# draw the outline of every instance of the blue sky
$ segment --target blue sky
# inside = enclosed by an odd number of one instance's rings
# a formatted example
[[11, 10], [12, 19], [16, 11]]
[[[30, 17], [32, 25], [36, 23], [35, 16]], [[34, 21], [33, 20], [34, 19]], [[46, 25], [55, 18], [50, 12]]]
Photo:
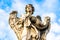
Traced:
[[25, 5], [29, 4], [33, 4], [33, 5], [35, 9], [35, 11], [33, 15], [36, 16], [36, 15], [40, 15], [42, 17], [42, 21], [45, 16], [50, 16], [51, 18], [51, 27], [50, 31], [47, 36], [46, 39], [49, 40], [60, 40], [60, 13], [59, 15], [60, 11], [60, 0], [0, 0], [0, 40], [17, 40], [17, 38], [14, 32], [10, 27], [8, 21], [10, 12], [14, 10], [18, 11], [18, 17], [20, 17], [20, 15], [25, 13]]

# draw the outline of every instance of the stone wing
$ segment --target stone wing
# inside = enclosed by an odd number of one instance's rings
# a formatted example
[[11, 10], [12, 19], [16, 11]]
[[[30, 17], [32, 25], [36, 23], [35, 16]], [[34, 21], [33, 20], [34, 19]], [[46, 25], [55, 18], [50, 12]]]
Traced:
[[14, 28], [15, 24], [17, 20], [17, 11], [12, 11], [9, 16], [9, 24], [11, 28]]

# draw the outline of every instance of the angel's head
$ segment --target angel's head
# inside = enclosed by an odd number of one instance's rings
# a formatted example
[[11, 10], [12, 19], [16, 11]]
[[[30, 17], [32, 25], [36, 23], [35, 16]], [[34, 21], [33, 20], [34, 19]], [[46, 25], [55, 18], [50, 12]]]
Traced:
[[25, 9], [26, 13], [30, 12], [28, 13], [32, 15], [34, 11], [34, 8], [32, 4], [27, 4], [29, 5], [26, 5]]

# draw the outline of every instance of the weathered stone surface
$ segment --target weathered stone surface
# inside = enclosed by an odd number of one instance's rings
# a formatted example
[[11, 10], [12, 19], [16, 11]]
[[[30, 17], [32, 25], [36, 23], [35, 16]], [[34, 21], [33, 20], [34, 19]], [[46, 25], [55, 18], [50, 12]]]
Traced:
[[17, 11], [13, 11], [10, 13], [9, 20], [9, 24], [10, 26], [14, 31], [18, 39], [19, 40], [46, 40], [46, 36], [48, 33], [50, 29], [50, 17], [49, 16], [45, 17], [43, 24], [41, 18], [39, 15], [35, 17], [36, 16], [30, 16], [32, 15], [34, 11], [34, 6], [33, 8], [32, 4], [28, 4], [28, 6], [27, 4], [25, 8], [27, 9], [25, 9], [26, 13], [27, 14], [23, 14], [19, 19], [17, 16]]

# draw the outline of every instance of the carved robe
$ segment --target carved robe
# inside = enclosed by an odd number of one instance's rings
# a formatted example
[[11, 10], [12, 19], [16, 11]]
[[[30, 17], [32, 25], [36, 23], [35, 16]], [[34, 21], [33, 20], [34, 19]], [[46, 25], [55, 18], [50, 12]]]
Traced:
[[[30, 17], [28, 17], [23, 20], [23, 18], [18, 18], [16, 14], [16, 13], [11, 14], [13, 13], [11, 13], [9, 17], [9, 24], [10, 26], [14, 31], [18, 39], [19, 40], [40, 40], [40, 31], [41, 33], [40, 29], [42, 29], [46, 28], [47, 25], [45, 24], [46, 25], [41, 24], [40, 19], [37, 25], [36, 22], [39, 20], [37, 18], [32, 16]], [[36, 21], [36, 19], [37, 19], [37, 20]], [[41, 26], [42, 26], [42, 27], [41, 28]], [[38, 29], [39, 29], [39, 30], [38, 31]]]

